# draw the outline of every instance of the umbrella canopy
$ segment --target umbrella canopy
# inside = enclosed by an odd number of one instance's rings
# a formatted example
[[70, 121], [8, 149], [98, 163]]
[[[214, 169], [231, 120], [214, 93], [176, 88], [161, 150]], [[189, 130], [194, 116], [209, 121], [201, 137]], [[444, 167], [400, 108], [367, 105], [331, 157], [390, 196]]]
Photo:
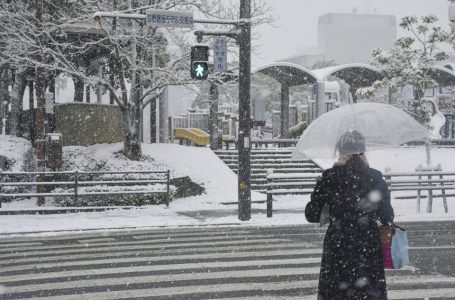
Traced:
[[335, 158], [339, 153], [339, 146], [341, 141], [346, 142], [346, 133], [349, 132], [348, 137], [355, 145], [354, 137], [357, 140], [361, 139], [362, 146], [345, 147], [342, 154], [346, 155], [396, 146], [407, 142], [425, 139], [428, 135], [428, 130], [408, 114], [402, 110], [391, 105], [376, 103], [356, 103], [354, 104], [349, 104], [324, 114], [313, 121], [303, 133], [299, 140], [293, 153], [292, 158], [296, 160], [302, 159]]

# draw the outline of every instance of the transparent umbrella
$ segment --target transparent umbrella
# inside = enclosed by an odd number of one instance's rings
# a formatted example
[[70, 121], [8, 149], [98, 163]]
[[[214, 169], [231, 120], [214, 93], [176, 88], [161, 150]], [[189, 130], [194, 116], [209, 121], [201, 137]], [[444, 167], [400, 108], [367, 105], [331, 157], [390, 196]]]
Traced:
[[[411, 141], [422, 140], [428, 137], [428, 130], [408, 114], [402, 110], [391, 105], [376, 103], [357, 103], [355, 104], [349, 104], [324, 114], [313, 121], [303, 133], [299, 140], [293, 153], [292, 158], [296, 160], [305, 159], [330, 158], [334, 158], [338, 155], [337, 150], [337, 143], [346, 132], [351, 132], [356, 131], [362, 135], [365, 141], [365, 151], [376, 150], [396, 146]], [[360, 151], [354, 149], [349, 153], [344, 154], [353, 154]]]

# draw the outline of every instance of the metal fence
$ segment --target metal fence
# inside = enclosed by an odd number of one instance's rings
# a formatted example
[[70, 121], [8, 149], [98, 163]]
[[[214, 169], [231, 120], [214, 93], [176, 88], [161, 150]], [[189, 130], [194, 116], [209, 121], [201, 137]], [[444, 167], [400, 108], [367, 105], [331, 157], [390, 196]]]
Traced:
[[[298, 141], [298, 139], [281, 139], [278, 138], [274, 139], [251, 139], [251, 147], [252, 149], [273, 148], [280, 148], [295, 147]], [[238, 144], [238, 140], [232, 140], [228, 141], [224, 141], [225, 147], [226, 150], [233, 149], [237, 149]]]
[[[455, 194], [448, 194], [447, 191], [455, 190], [455, 172], [433, 171], [417, 171], [415, 172], [385, 172], [383, 175], [388, 185], [391, 192], [403, 192], [416, 191], [416, 196], [397, 196], [396, 199], [416, 198], [417, 202], [416, 211], [420, 213], [421, 198], [423, 198], [422, 191], [426, 191], [428, 196], [427, 208], [426, 212], [432, 212], [433, 204], [433, 198], [437, 197], [441, 197], [443, 202], [445, 212], [447, 213], [448, 211], [447, 197], [451, 196], [455, 196]], [[435, 191], [441, 191], [438, 195], [434, 194]]]
[[[169, 206], [170, 196], [170, 170], [165, 171], [136, 171], [86, 172], [77, 171], [57, 172], [4, 172], [0, 171], [0, 208], [4, 199], [11, 198], [70, 196], [74, 197], [74, 203], [78, 203], [78, 198], [86, 196], [103, 195], [140, 194], [165, 194], [165, 200], [166, 206]], [[144, 189], [101, 192], [87, 192], [81, 191], [81, 187], [95, 187], [100, 185], [107, 186], [111, 188], [117, 187], [136, 186], [145, 187], [155, 186], [155, 189], [151, 190]], [[64, 187], [74, 190], [65, 192], [50, 192], [49, 188]]]

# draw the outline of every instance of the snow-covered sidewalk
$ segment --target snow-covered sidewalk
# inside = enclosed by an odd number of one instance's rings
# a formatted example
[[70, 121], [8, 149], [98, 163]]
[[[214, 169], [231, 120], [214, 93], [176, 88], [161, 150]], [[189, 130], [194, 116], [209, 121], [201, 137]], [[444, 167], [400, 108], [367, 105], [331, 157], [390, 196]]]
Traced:
[[[200, 226], [230, 225], [235, 226], [260, 226], [264, 225], [273, 226], [307, 224], [304, 215], [304, 208], [308, 198], [296, 199], [296, 197], [287, 196], [279, 199], [274, 203], [274, 214], [272, 218], [266, 218], [265, 204], [252, 204], [252, 215], [249, 221], [238, 221], [236, 206], [213, 205], [207, 206], [198, 210], [193, 208], [185, 209], [185, 205], [178, 203], [187, 199], [176, 200], [177, 203], [171, 202], [171, 206], [167, 209], [164, 205], [158, 206], [151, 206], [125, 210], [117, 209], [100, 212], [87, 212], [60, 214], [26, 215], [0, 215], [0, 237], [26, 233], [41, 234], [56, 234], [69, 231], [77, 233], [82, 230], [101, 230], [154, 228], [167, 227]], [[417, 221], [454, 220], [455, 216], [454, 209], [449, 210], [449, 214], [445, 214], [441, 203], [435, 202], [434, 212], [430, 214], [425, 212], [415, 213], [415, 200], [398, 200], [393, 203], [396, 214], [396, 222]]]
[[[146, 206], [130, 209], [117, 209], [99, 212], [85, 212], [61, 214], [27, 215], [0, 215], [0, 236], [8, 236], [27, 233], [45, 235], [73, 232], [84, 230], [113, 230], [127, 228], [131, 229], [169, 227], [230, 225], [235, 226], [254, 226], [267, 225], [272, 226], [306, 224], [304, 209], [310, 196], [280, 196], [274, 203], [274, 214], [272, 218], [266, 218], [266, 204], [253, 204], [251, 221], [238, 221], [236, 205], [224, 205], [223, 202], [233, 202], [237, 200], [237, 177], [210, 149], [163, 144], [143, 145], [144, 154], [153, 158], [155, 164], [171, 169], [173, 176], [190, 176], [192, 180], [204, 186], [207, 192], [203, 195], [173, 200], [168, 209], [164, 205], [156, 206]], [[391, 167], [393, 171], [412, 171], [417, 165], [425, 163], [425, 151], [421, 147], [403, 148], [368, 153], [371, 166], [383, 171], [385, 167]], [[416, 221], [425, 221], [455, 219], [455, 208], [454, 199], [449, 198], [449, 214], [444, 213], [441, 199], [435, 198], [433, 213], [425, 213], [426, 200], [422, 200], [421, 213], [416, 212], [416, 200], [392, 200], [397, 222]], [[434, 162], [442, 164], [444, 170], [455, 171], [455, 149], [437, 148], [432, 151]], [[4, 203], [0, 211], [13, 210], [28, 210], [37, 208], [33, 200]], [[95, 153], [94, 157], [105, 157], [118, 151], [122, 145], [99, 145], [88, 148]], [[253, 200], [265, 200], [265, 195], [253, 192], [252, 196]], [[320, 165], [330, 166], [331, 161], [323, 161]], [[108, 163], [115, 165], [115, 159]]]

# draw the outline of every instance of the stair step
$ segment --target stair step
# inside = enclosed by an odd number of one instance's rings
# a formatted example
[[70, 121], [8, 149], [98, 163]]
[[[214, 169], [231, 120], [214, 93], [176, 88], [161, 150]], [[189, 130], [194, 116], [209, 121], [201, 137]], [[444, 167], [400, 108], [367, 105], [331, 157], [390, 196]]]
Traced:
[[[287, 155], [291, 156], [293, 151], [294, 150], [282, 151], [254, 151], [254, 150], [250, 152], [252, 156], [257, 155]], [[238, 155], [238, 151], [214, 151], [215, 154], [220, 155]]]
[[304, 182], [306, 183], [300, 182], [289, 182], [283, 183], [285, 182], [279, 182], [273, 183], [269, 186], [273, 187], [273, 189], [282, 188], [314, 188], [316, 181], [312, 181], [314, 182]]
[[[265, 156], [257, 157], [251, 156], [251, 160], [270, 161], [281, 161], [298, 162], [313, 163], [312, 161], [308, 160], [294, 160], [289, 156], [281, 156], [277, 157], [269, 156]], [[236, 161], [239, 159], [235, 156], [219, 156], [220, 159], [224, 161]]]
[[[274, 163], [266, 162], [268, 163], [262, 162], [257, 163], [259, 162], [252, 161], [250, 164], [251, 167], [266, 168], [297, 168], [301, 167], [316, 168], [320, 168], [314, 164], [305, 163], [307, 164], [284, 163]], [[237, 166], [238, 162], [234, 163], [227, 163], [227, 165]]]
[[[294, 152], [292, 151], [250, 151], [251, 155], [290, 155]], [[238, 151], [224, 151], [222, 152], [214, 151], [215, 154], [220, 155], [238, 155]]]
[[274, 195], [282, 195], [287, 194], [285, 195], [291, 194], [298, 195], [296, 194], [305, 195], [311, 194], [314, 190], [313, 188], [307, 188], [305, 189], [280, 189], [274, 190], [271, 192], [270, 193]]
[[[306, 167], [284, 168], [274, 168], [270, 167], [266, 168], [251, 167], [251, 174], [260, 174], [264, 176], [266, 176], [270, 173], [322, 173], [322, 171], [318, 168]], [[228, 167], [232, 170], [237, 170], [239, 166], [233, 165]]]
[[[254, 174], [263, 174], [265, 177], [267, 174], [267, 170], [272, 170], [274, 174], [275, 173], [322, 173], [322, 170], [318, 168], [313, 167], [305, 168], [300, 167], [288, 168], [277, 168], [274, 166], [275, 167], [255, 168], [251, 167], [251, 173]], [[231, 170], [235, 170], [234, 171], [238, 169], [238, 166], [234, 165], [230, 165], [232, 166], [229, 166]]]
[[[251, 169], [256, 171], [258, 173], [262, 173], [267, 174], [268, 170], [270, 170], [274, 172], [274, 173], [278, 172], [278, 173], [283, 170], [286, 172], [289, 170], [293, 170], [295, 174], [296, 173], [305, 172], [307, 171], [312, 172], [321, 172], [323, 171], [319, 168], [315, 166], [299, 165], [301, 166], [289, 167], [276, 167], [276, 166], [264, 168], [260, 167], [253, 167], [252, 165]], [[235, 168], [237, 168], [237, 165], [231, 165]]]
[[[254, 149], [251, 153], [251, 189], [257, 192], [266, 193], [267, 185], [267, 176], [270, 169], [275, 174], [289, 174], [292, 178], [292, 174], [307, 174], [308, 178], [296, 180], [291, 178], [283, 182], [277, 183], [275, 188], [272, 194], [310, 194], [313, 190], [317, 180], [322, 175], [322, 169], [312, 161], [308, 160], [302, 160], [296, 161], [292, 160], [291, 156], [294, 148], [280, 149], [275, 150], [265, 149]], [[214, 151], [217, 155], [234, 173], [238, 173], [238, 150], [220, 150]]]
[[[301, 164], [316, 165], [312, 162], [308, 161], [294, 161], [290, 159], [253, 159], [252, 157], [251, 161], [256, 164], [261, 163], [265, 163], [284, 164]], [[239, 161], [236, 159], [222, 159], [223, 162], [228, 163], [236, 163]]]
[[[256, 182], [259, 183], [267, 183], [267, 181], [266, 177], [259, 177], [252, 174], [251, 179], [251, 180]], [[311, 177], [303, 179], [300, 179], [299, 183], [300, 182], [304, 183], [309, 182], [316, 182], [318, 178], [316, 175], [315, 177]], [[294, 180], [289, 179], [291, 180], [285, 181], [280, 181], [283, 182], [295, 182], [295, 178]]]

